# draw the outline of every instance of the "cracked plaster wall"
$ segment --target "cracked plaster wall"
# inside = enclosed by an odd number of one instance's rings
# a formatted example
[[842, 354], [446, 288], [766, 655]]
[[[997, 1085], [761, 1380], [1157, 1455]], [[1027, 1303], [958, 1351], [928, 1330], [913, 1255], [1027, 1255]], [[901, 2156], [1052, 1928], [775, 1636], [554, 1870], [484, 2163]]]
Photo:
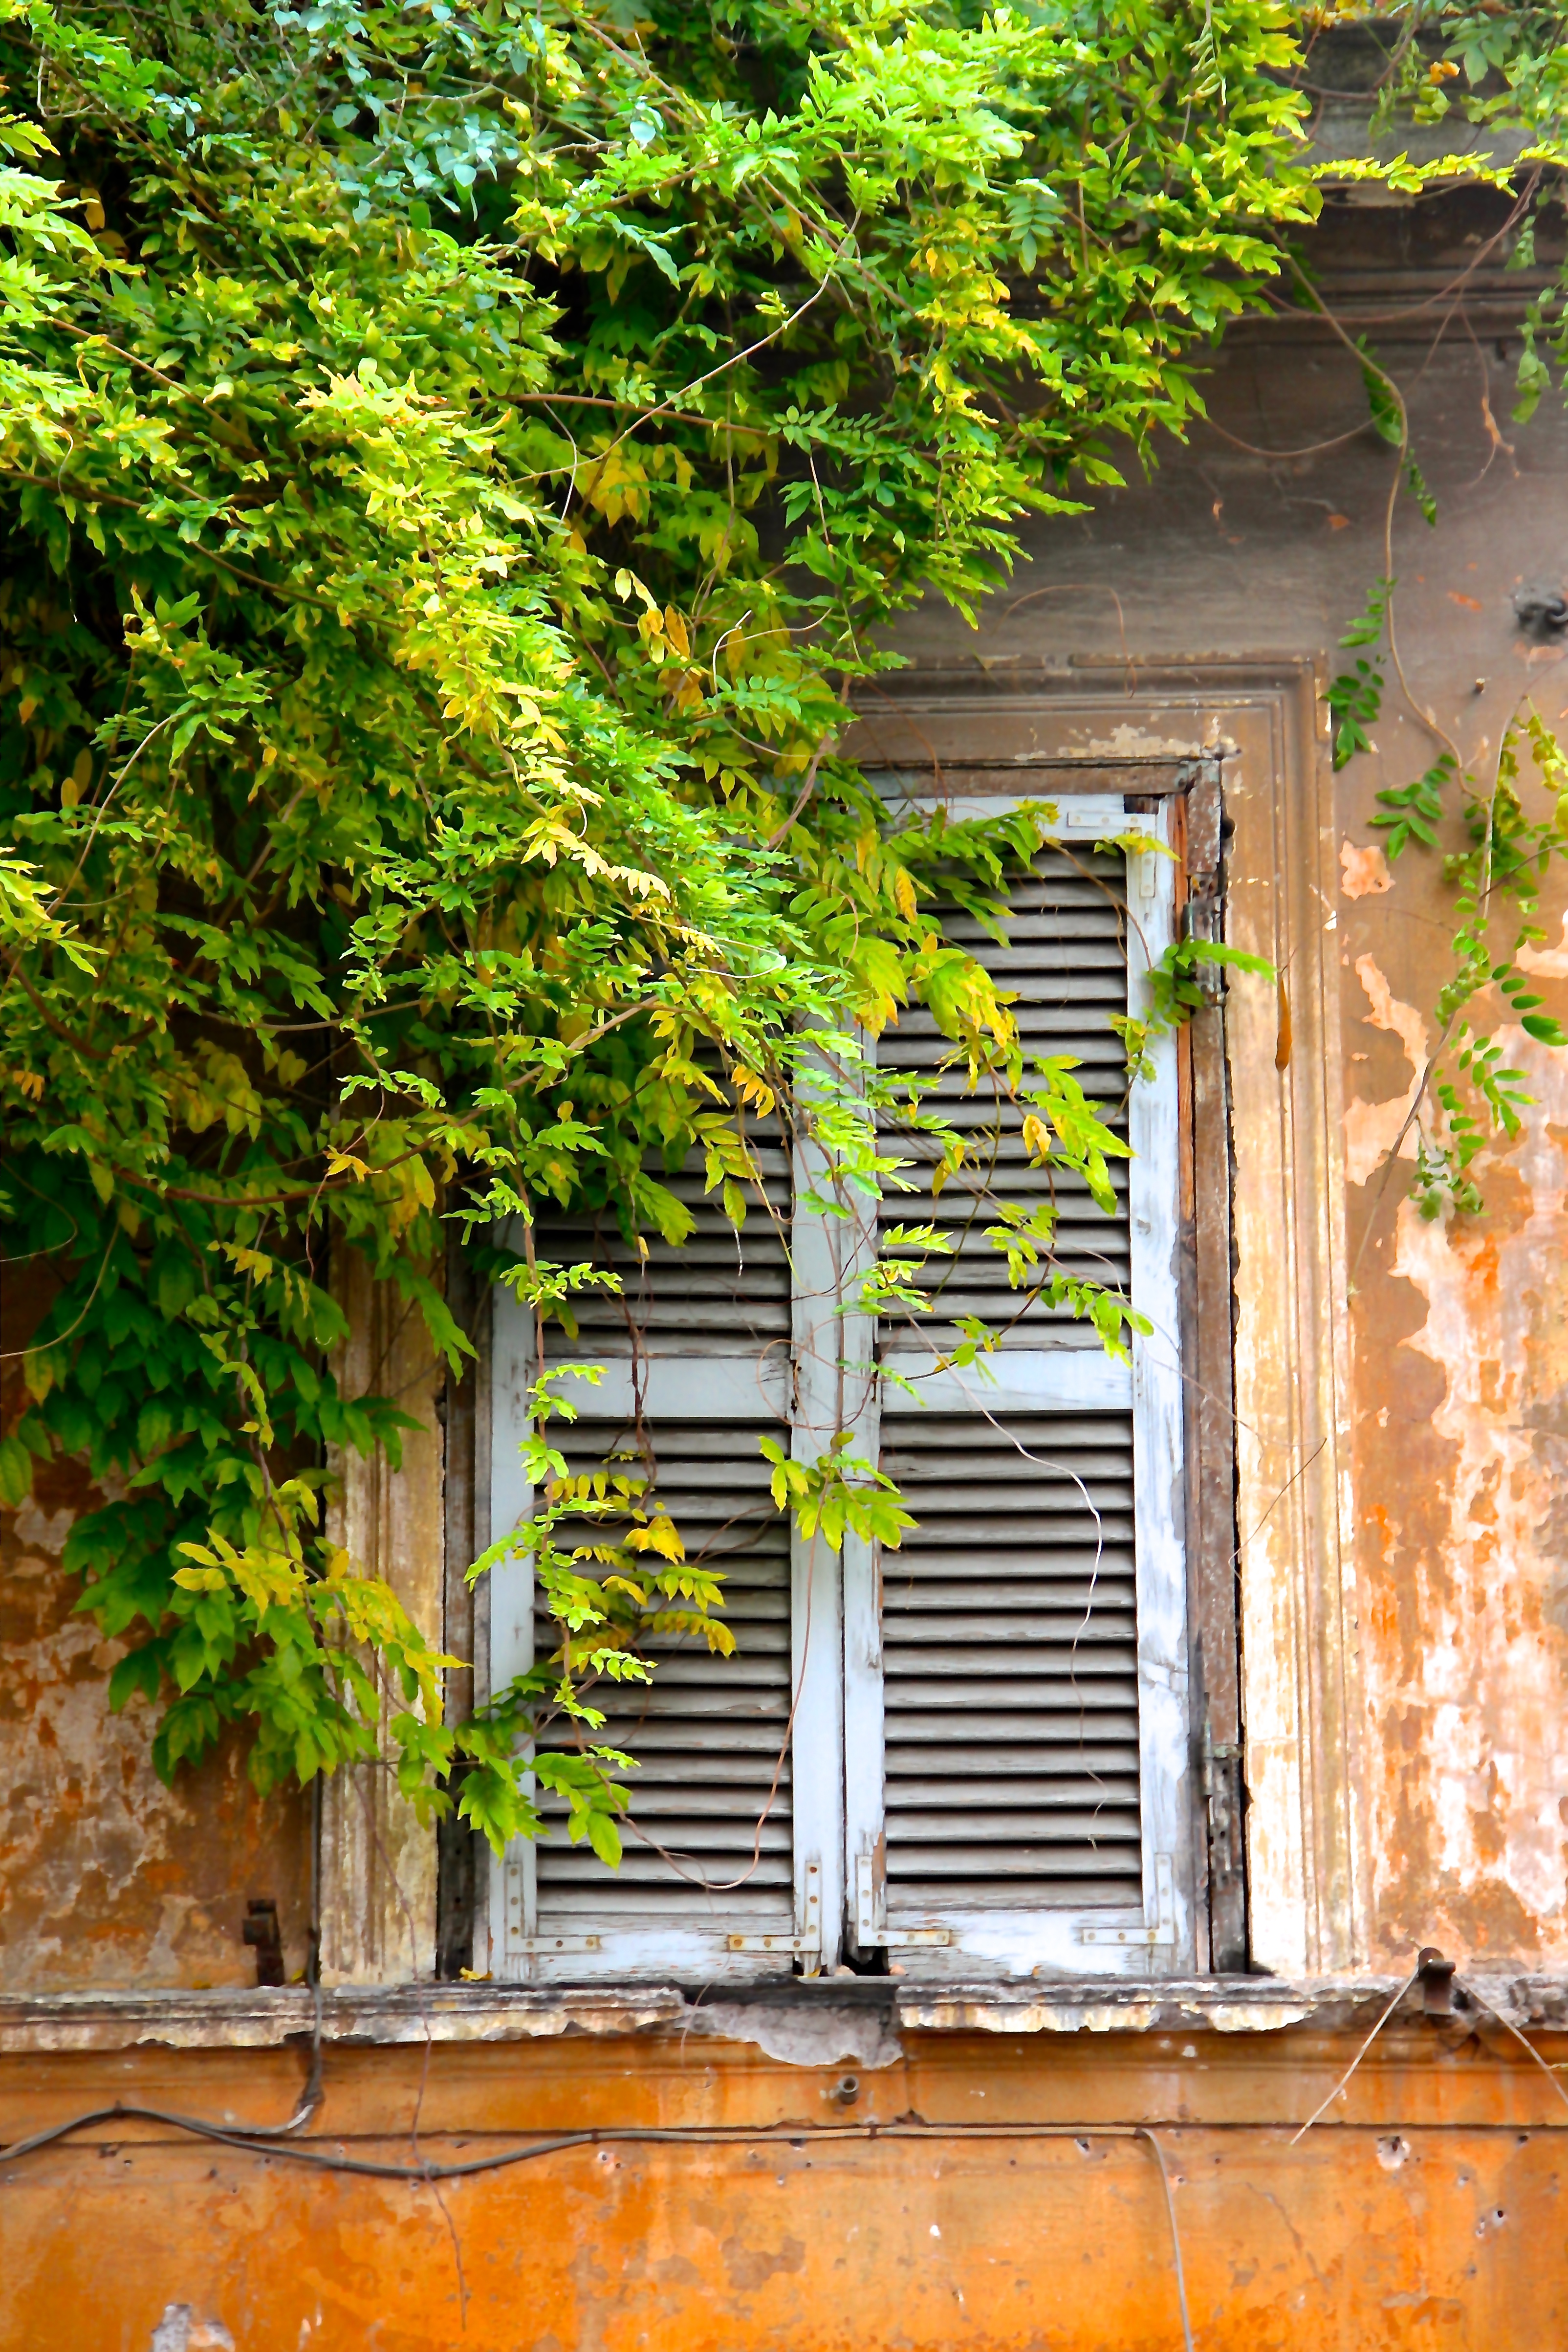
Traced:
[[[246, 1777], [241, 1742], [229, 1737], [204, 1767], [165, 1790], [149, 1763], [152, 1713], [139, 1696], [118, 1717], [107, 1709], [107, 1675], [126, 1644], [104, 1639], [91, 1618], [72, 1612], [80, 1584], [64, 1575], [59, 1555], [75, 1517], [100, 1498], [73, 1465], [39, 1465], [35, 1492], [18, 1511], [0, 1511], [0, 1938], [6, 1990], [254, 1984], [255, 1958], [239, 1938], [247, 1897], [271, 1895], [277, 1903], [289, 1969], [303, 1966], [308, 1905], [308, 1809], [302, 1801], [258, 1800]], [[15, 1276], [5, 1286], [3, 1347], [16, 1349], [41, 1308], [41, 1299]], [[24, 1407], [15, 1360], [5, 1364], [6, 1425]]]
[[[1342, 984], [1343, 1122], [1353, 1356], [1343, 1486], [1363, 1714], [1343, 1761], [1358, 1809], [1358, 1900], [1366, 1964], [1388, 1967], [1427, 1942], [1482, 1966], [1568, 1967], [1568, 1062], [1505, 1030], [1503, 1044], [1538, 1098], [1517, 1141], [1487, 1150], [1476, 1166], [1486, 1213], [1424, 1223], [1406, 1198], [1417, 1147], [1404, 1129], [1430, 1047], [1457, 917], [1436, 858], [1413, 846], [1388, 866], [1375, 795], [1419, 774], [1439, 749], [1418, 712], [1429, 709], [1484, 775], [1510, 710], [1528, 694], [1549, 723], [1568, 734], [1568, 654], [1522, 640], [1512, 610], [1520, 587], [1568, 588], [1568, 420], [1554, 393], [1526, 426], [1509, 424], [1520, 345], [1507, 277], [1472, 280], [1473, 334], [1453, 317], [1450, 289], [1499, 223], [1490, 198], [1462, 197], [1409, 210], [1330, 209], [1314, 252], [1326, 298], [1408, 385], [1414, 446], [1439, 507], [1435, 530], [1407, 496], [1396, 504], [1393, 554], [1402, 655], [1416, 707], [1391, 689], [1366, 753], [1335, 780], [1342, 896], [1333, 914]], [[1338, 641], [1387, 567], [1382, 531], [1396, 458], [1370, 428], [1356, 362], [1328, 330], [1301, 318], [1239, 326], [1201, 388], [1211, 417], [1083, 516], [1030, 525], [1028, 560], [967, 634], [930, 603], [900, 632], [903, 649], [925, 662], [973, 661], [994, 680], [1014, 665], [1119, 669], [1134, 693], [1140, 667], [1305, 655], [1343, 667]], [[1555, 879], [1542, 902], [1546, 943], [1523, 954], [1548, 1009], [1568, 1024], [1568, 920]], [[1523, 791], [1542, 815], [1552, 801], [1528, 772]], [[1482, 1004], [1485, 1028], [1503, 1022], [1497, 1001]]]

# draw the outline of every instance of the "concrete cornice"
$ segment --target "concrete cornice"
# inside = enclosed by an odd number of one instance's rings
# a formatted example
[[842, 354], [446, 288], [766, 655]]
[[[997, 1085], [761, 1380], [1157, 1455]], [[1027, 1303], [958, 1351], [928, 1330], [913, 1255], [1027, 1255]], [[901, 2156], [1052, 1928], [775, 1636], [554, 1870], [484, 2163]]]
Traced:
[[[1296, 1981], [1252, 1976], [1197, 1979], [913, 1983], [896, 1979], [785, 1979], [707, 2000], [667, 1984], [531, 1989], [482, 1984], [335, 1988], [320, 1995], [321, 2039], [336, 2046], [517, 2042], [565, 2036], [612, 2037], [697, 2032], [732, 2039], [811, 2045], [842, 2039], [855, 2019], [880, 2032], [1125, 2033], [1207, 2031], [1229, 2034], [1271, 2034], [1295, 2026], [1321, 2032], [1365, 2030], [1387, 2003], [1399, 1980], [1382, 1977]], [[0, 1998], [0, 2054], [120, 2051], [141, 2047], [181, 2049], [270, 2048], [312, 2035], [317, 2000], [308, 1986], [270, 1990], [76, 1991]], [[1486, 2006], [1515, 2026], [1568, 2030], [1568, 1979], [1517, 1976], [1469, 1979]], [[1422, 2013], [1418, 1986], [1400, 2004], [1399, 2019]], [[1461, 2017], [1470, 1997], [1460, 1983], [1455, 2000]]]

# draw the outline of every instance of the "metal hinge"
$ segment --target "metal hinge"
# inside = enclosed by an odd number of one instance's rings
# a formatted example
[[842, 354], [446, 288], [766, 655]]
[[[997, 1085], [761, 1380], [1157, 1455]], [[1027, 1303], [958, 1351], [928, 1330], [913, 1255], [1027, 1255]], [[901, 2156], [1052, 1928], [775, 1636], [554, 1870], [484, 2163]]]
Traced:
[[946, 1928], [901, 1929], [887, 1927], [884, 1886], [878, 1884], [874, 1854], [862, 1853], [855, 1861], [856, 1934], [860, 1949], [947, 1947], [953, 1942], [952, 1931]]
[[507, 1955], [527, 1959], [538, 1957], [594, 1953], [601, 1949], [601, 1937], [595, 1934], [529, 1935], [526, 1933], [525, 1884], [527, 1874], [520, 1856], [509, 1855], [506, 1865], [507, 1925], [506, 1946]]
[[725, 1949], [741, 1953], [775, 1953], [801, 1958], [811, 1962], [820, 1962], [822, 1948], [821, 1922], [821, 1873], [819, 1864], [808, 1863], [805, 1870], [804, 1931], [797, 1936], [786, 1933], [754, 1935], [737, 1933], [725, 1936]]
[[1239, 1742], [1214, 1742], [1206, 1717], [1202, 1752], [1202, 1779], [1203, 1793], [1208, 1806], [1211, 1832], [1217, 1841], [1222, 1839], [1228, 1833], [1231, 1823], [1231, 1777], [1215, 1768], [1239, 1763], [1242, 1752]]
[[1173, 1858], [1162, 1853], [1154, 1857], [1156, 1903], [1155, 1925], [1123, 1927], [1080, 1927], [1079, 1940], [1084, 1945], [1103, 1947], [1145, 1948], [1174, 1946], [1176, 1940]]
[[820, 1951], [820, 1939], [814, 1937], [793, 1937], [787, 1935], [746, 1935], [737, 1933], [725, 1936], [725, 1949], [733, 1952], [776, 1952], [786, 1955], [816, 1958]]

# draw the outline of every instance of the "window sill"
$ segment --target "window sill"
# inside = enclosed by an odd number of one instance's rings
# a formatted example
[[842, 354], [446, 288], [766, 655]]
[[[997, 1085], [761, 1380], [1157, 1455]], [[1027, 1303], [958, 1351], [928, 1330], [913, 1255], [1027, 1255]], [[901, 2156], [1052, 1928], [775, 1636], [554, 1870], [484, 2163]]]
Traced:
[[[1398, 1981], [1388, 1978], [1288, 1981], [1262, 1976], [1220, 1979], [912, 1986], [893, 1978], [788, 1980], [690, 1998], [676, 1985], [507, 1988], [486, 1983], [337, 1988], [321, 1995], [321, 2038], [331, 2046], [515, 2042], [560, 2037], [701, 2033], [752, 2042], [793, 2063], [831, 2063], [846, 2042], [873, 2038], [887, 2050], [899, 2032], [1071, 2033], [1214, 2032], [1264, 2035], [1303, 2025], [1321, 2032], [1370, 2027]], [[141, 2047], [194, 2050], [269, 2048], [312, 2034], [316, 2001], [306, 1986], [268, 1990], [102, 1991], [0, 1997], [0, 2055], [109, 2052]], [[1520, 2026], [1568, 2026], [1568, 1977], [1475, 1978], [1489, 2006]], [[1422, 2014], [1418, 1986], [1400, 2003], [1400, 2019]]]

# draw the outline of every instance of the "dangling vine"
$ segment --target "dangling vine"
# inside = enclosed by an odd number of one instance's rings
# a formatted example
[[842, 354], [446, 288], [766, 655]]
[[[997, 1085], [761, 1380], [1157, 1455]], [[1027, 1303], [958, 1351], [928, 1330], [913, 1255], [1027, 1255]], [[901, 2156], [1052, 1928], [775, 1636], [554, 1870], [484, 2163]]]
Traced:
[[[1412, 1193], [1428, 1221], [1448, 1206], [1469, 1214], [1484, 1206], [1473, 1164], [1493, 1137], [1518, 1137], [1531, 1097], [1525, 1073], [1509, 1066], [1490, 1024], [1499, 1011], [1540, 1045], [1568, 1046], [1568, 1032], [1543, 1006], [1520, 956], [1545, 940], [1536, 918], [1542, 885], [1552, 866], [1568, 860], [1568, 762], [1561, 740], [1529, 691], [1519, 696], [1503, 724], [1494, 760], [1481, 771], [1408, 687], [1399, 648], [1393, 542], [1396, 500], [1407, 492], [1431, 528], [1438, 514], [1412, 447], [1408, 412], [1401, 388], [1364, 342], [1356, 344], [1373, 425], [1398, 454], [1385, 515], [1385, 571], [1339, 643], [1357, 656], [1328, 688], [1335, 770], [1366, 751], [1391, 687], [1436, 747], [1431, 763], [1411, 782], [1379, 791], [1375, 817], [1390, 866], [1413, 844], [1438, 853], [1456, 910], [1451, 971], [1432, 1008], [1437, 1034], [1403, 1128], [1386, 1157], [1389, 1171], [1413, 1129], [1417, 1139]], [[1389, 43], [1368, 126], [1373, 136], [1399, 121], [1436, 124], [1457, 107], [1473, 126], [1525, 132], [1524, 149], [1510, 170], [1490, 170], [1482, 157], [1470, 175], [1510, 194], [1510, 215], [1493, 243], [1507, 238], [1510, 267], [1531, 268], [1544, 215], [1563, 206], [1561, 173], [1568, 167], [1568, 48], [1560, 11], [1416, 4], [1395, 9], [1344, 7], [1319, 20], [1373, 26]], [[1552, 382], [1550, 359], [1568, 363], [1568, 263], [1556, 282], [1525, 305], [1513, 421], [1527, 424]], [[1449, 175], [1445, 163], [1421, 171], [1403, 162], [1387, 175], [1414, 194]], [[1558, 616], [1520, 613], [1521, 625], [1568, 628], [1568, 604]], [[1456, 814], [1468, 846], [1443, 849]]]
[[[970, 615], [1011, 563], [1019, 520], [1081, 509], [1200, 405], [1193, 369], [1226, 321], [1260, 304], [1320, 203], [1291, 86], [1318, 19], [1270, 0], [1066, 0], [1053, 10], [747, 0], [0, 0], [0, 855], [5, 1255], [45, 1271], [0, 1490], [14, 1504], [37, 1464], [69, 1457], [107, 1499], [76, 1522], [64, 1557], [78, 1603], [122, 1647], [109, 1688], [153, 1712], [161, 1771], [245, 1726], [258, 1786], [375, 1756], [389, 1698], [400, 1783], [438, 1811], [455, 1762], [462, 1808], [496, 1844], [538, 1827], [517, 1742], [579, 1833], [615, 1851], [614, 1758], [593, 1755], [593, 1678], [645, 1673], [647, 1626], [726, 1640], [720, 1593], [631, 1475], [583, 1494], [552, 1446], [540, 1391], [528, 1548], [561, 1635], [559, 1654], [466, 1725], [440, 1703], [444, 1662], [386, 1587], [324, 1532], [329, 1449], [393, 1460], [407, 1418], [392, 1399], [342, 1393], [333, 1260], [357, 1251], [423, 1320], [455, 1376], [473, 1355], [442, 1294], [452, 1230], [541, 1318], [567, 1324], [587, 1270], [541, 1262], [531, 1235], [553, 1204], [680, 1243], [690, 1213], [660, 1178], [700, 1151], [728, 1215], [758, 1191], [747, 1117], [808, 1117], [828, 1166], [873, 1190], [896, 1180], [877, 1108], [942, 1126], [891, 1051], [872, 1081], [855, 1047], [917, 1001], [962, 1066], [1033, 1090], [1037, 1151], [1090, 1181], [1099, 1111], [1063, 1066], [1024, 1067], [1005, 995], [933, 909], [994, 904], [1005, 865], [1039, 845], [1040, 812], [992, 825], [894, 824], [837, 749], [857, 685], [888, 665], [879, 632], [934, 592]], [[1521, 116], [1558, 161], [1563, 74], [1544, 11], [1498, 65], [1492, 20], [1454, 17], [1454, 51], [1508, 79], [1487, 121]], [[1542, 843], [1527, 830], [1513, 774], [1470, 791], [1480, 845], [1455, 870], [1475, 939]], [[777, 1465], [780, 1505], [897, 1534], [897, 1506], [864, 1465]], [[1148, 1024], [1191, 1009], [1200, 942], [1174, 953], [1127, 1029], [1135, 1070]], [[1055, 1281], [1051, 1231], [998, 1224], [1021, 1287]], [[1512, 1082], [1467, 1029], [1444, 1086], [1477, 1081], [1497, 1116]], [[1126, 1303], [1103, 1285], [1066, 1299], [1123, 1344]], [[1446, 774], [1410, 799], [1396, 844], [1434, 835]], [[1527, 341], [1539, 397], [1563, 320], [1542, 305]], [[603, 1542], [557, 1543], [585, 1507]]]

